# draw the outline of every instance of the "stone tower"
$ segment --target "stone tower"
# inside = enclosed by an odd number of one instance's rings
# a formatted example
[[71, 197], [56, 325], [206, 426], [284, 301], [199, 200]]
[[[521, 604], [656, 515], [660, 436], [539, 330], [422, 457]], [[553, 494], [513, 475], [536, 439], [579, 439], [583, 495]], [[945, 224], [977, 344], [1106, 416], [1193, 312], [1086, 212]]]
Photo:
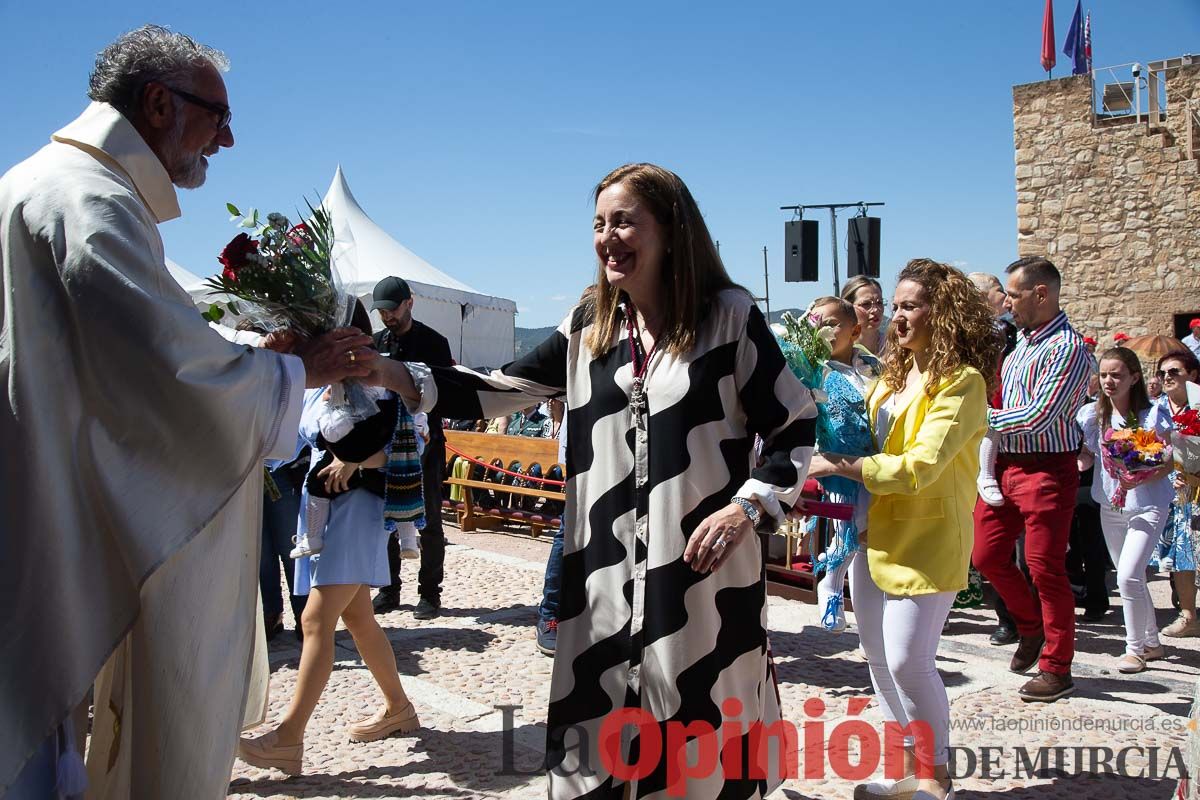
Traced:
[[1072, 323], [1081, 334], [1094, 336], [1103, 348], [1111, 344], [1113, 333], [1185, 335], [1187, 320], [1200, 314], [1200, 63], [1187, 57], [1149, 64], [1151, 88], [1165, 79], [1167, 108], [1158, 109], [1157, 97], [1138, 122], [1132, 115], [1116, 118], [1094, 113], [1091, 76], [1085, 75], [1015, 86], [1013, 93], [1019, 255], [1047, 255], [1064, 274], [1063, 303]]

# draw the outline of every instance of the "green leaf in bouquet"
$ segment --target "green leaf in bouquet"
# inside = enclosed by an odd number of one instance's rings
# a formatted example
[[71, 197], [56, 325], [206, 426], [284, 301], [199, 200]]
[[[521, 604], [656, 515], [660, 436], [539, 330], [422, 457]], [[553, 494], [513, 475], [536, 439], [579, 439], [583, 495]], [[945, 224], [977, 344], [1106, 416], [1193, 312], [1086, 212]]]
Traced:
[[240, 316], [241, 312], [238, 305], [237, 305], [236, 301], [230, 300], [228, 303], [228, 308], [232, 314]]
[[202, 312], [202, 317], [206, 320], [212, 323], [217, 323], [225, 316], [224, 312], [218, 305], [214, 304], [209, 307], [206, 311]]
[[240, 217], [241, 213], [237, 207], [234, 204], [226, 202], [226, 207], [229, 213], [235, 217]]

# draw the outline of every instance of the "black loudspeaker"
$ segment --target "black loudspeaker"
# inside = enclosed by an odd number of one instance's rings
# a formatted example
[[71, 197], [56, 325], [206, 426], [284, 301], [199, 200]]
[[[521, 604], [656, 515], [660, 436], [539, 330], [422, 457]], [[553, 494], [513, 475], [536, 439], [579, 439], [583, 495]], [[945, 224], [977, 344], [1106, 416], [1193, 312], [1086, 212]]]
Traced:
[[818, 282], [818, 222], [813, 220], [797, 220], [785, 222], [785, 250], [784, 254], [785, 282]]
[[881, 221], [879, 217], [852, 217], [848, 223], [847, 235], [848, 277], [863, 275], [875, 278], [880, 277], [880, 235]]

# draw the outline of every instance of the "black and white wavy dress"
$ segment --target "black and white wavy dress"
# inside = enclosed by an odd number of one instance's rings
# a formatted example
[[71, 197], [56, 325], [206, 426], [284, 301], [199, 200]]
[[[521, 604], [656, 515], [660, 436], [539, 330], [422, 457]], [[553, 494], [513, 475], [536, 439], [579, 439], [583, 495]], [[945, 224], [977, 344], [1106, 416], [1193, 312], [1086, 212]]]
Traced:
[[[645, 380], [648, 416], [631, 411], [632, 367], [629, 341], [622, 334], [601, 357], [593, 358], [585, 343], [591, 315], [579, 306], [539, 348], [487, 377], [463, 368], [411, 368], [423, 392], [421, 406], [449, 418], [495, 418], [531, 404], [529, 399], [565, 395], [569, 411], [564, 555], [557, 644], [548, 717], [547, 761], [551, 798], [619, 797], [628, 789], [630, 797], [666, 797], [667, 761], [680, 755], [665, 752], [667, 723], [707, 722], [720, 735], [722, 723], [739, 722], [742, 733], [720, 750], [722, 764], [709, 777], [687, 783], [687, 798], [759, 798], [779, 783], [778, 775], [742, 777], [751, 723], [778, 721], [780, 710], [768, 648], [765, 576], [761, 536], [743, 536], [719, 572], [698, 574], [681, 559], [688, 539], [700, 522], [738, 496], [758, 498], [767, 510], [762, 530], [775, 529], [796, 500], [812, 454], [816, 408], [807, 389], [792, 375], [763, 316], [744, 291], [729, 288], [714, 298], [693, 351], [681, 357], [661, 352], [653, 356]], [[608, 714], [623, 708], [644, 709], [663, 735], [661, 757], [653, 759], [655, 748], [627, 726], [618, 752], [625, 763], [655, 764], [642, 779], [615, 779], [601, 755], [600, 730]], [[705, 747], [695, 739], [686, 745], [691, 764]], [[757, 468], [754, 450], [755, 433], [765, 442]]]

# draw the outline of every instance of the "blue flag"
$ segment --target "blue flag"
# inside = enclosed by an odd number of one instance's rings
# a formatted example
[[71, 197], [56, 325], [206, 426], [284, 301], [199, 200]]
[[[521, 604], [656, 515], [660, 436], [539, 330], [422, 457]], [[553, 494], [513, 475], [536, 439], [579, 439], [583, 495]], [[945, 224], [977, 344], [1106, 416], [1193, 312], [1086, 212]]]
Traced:
[[1087, 74], [1089, 70], [1086, 49], [1086, 41], [1081, 0], [1077, 0], [1077, 5], [1070, 25], [1068, 34], [1066, 38], [1063, 52], [1073, 60], [1072, 75]]

